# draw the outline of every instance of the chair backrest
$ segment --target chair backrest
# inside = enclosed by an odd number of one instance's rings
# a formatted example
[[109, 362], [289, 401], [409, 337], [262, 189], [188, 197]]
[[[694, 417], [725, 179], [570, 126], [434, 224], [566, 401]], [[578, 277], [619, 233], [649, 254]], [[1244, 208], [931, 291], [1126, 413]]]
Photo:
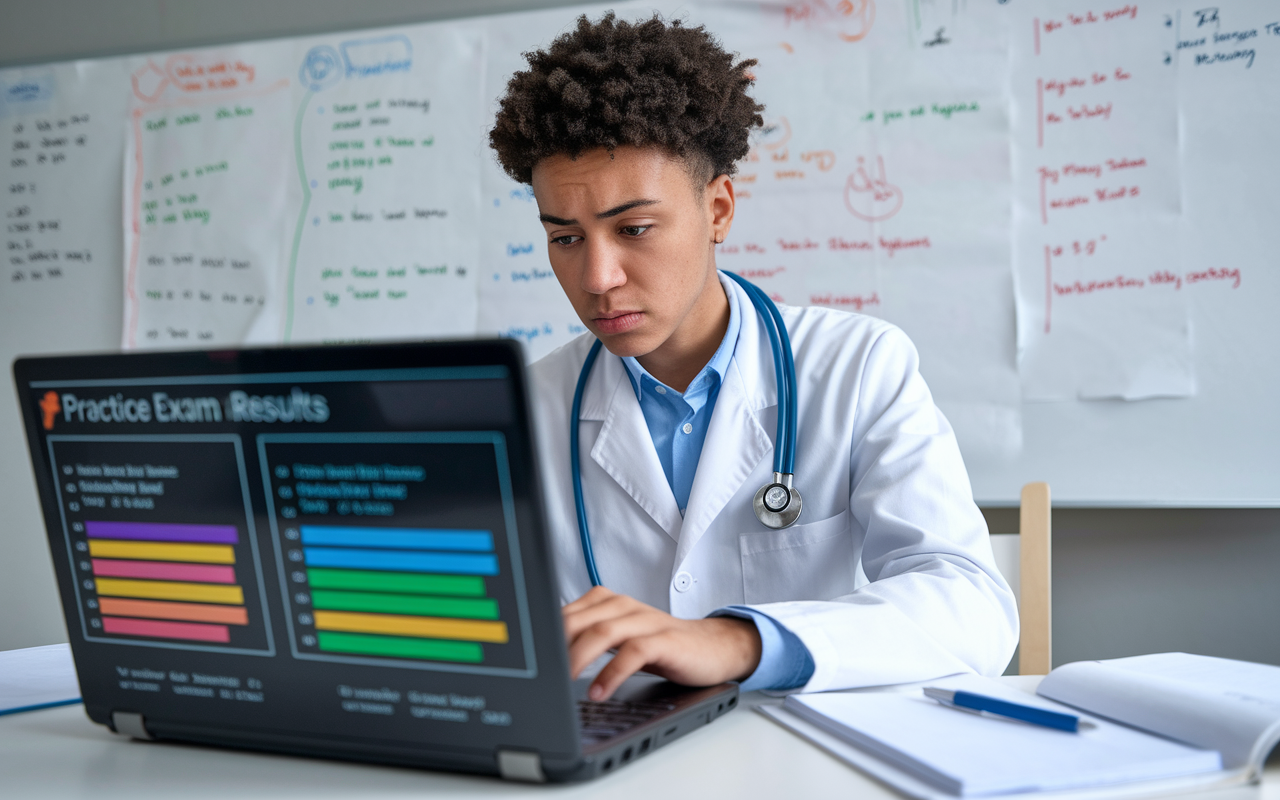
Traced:
[[1051, 499], [1048, 483], [1027, 483], [1021, 491], [1020, 530], [1018, 535], [992, 534], [992, 545], [998, 567], [1018, 597], [1021, 631], [1019, 650], [1019, 673], [1025, 675], [1041, 675], [1049, 673], [1051, 666]]
[[1019, 604], [1021, 631], [1019, 662], [1019, 673], [1025, 675], [1044, 675], [1051, 670], [1051, 637], [1052, 629], [1051, 600], [1051, 498], [1049, 484], [1042, 482], [1025, 484], [1021, 492], [1020, 521], [1020, 577]]

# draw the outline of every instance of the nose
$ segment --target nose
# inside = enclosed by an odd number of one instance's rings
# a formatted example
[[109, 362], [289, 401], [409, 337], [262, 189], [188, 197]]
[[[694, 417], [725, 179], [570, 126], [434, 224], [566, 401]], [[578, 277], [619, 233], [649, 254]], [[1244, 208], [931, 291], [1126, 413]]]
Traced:
[[627, 278], [623, 265], [621, 249], [614, 244], [606, 234], [586, 237], [585, 262], [581, 279], [581, 288], [586, 292], [596, 295], [602, 295], [613, 289], [626, 284]]

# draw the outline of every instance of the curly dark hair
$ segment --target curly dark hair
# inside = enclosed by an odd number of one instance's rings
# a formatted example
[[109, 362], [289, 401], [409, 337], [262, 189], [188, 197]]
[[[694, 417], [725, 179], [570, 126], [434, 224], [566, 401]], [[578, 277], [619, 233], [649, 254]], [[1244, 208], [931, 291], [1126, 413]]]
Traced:
[[692, 176], [705, 180], [735, 172], [735, 163], [748, 153], [750, 130], [761, 125], [763, 107], [746, 93], [754, 79], [749, 70], [757, 60], [735, 61], [703, 26], [687, 27], [676, 19], [667, 25], [659, 15], [634, 23], [619, 20], [609, 11], [596, 23], [581, 15], [574, 30], [557, 37], [547, 49], [524, 53], [530, 68], [512, 75], [489, 138], [504, 171], [520, 183], [531, 184], [533, 165], [546, 157], [563, 154], [573, 158], [594, 148], [614, 149], [622, 145], [659, 147], [684, 160]]

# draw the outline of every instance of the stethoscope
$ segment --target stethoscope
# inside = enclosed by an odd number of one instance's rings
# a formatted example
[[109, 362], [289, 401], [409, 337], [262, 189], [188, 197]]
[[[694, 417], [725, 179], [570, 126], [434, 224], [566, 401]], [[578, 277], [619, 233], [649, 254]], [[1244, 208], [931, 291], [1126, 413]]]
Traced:
[[[754, 495], [753, 506], [756, 516], [767, 527], [778, 530], [794, 525], [801, 513], [802, 497], [795, 487], [793, 474], [796, 444], [796, 378], [793, 354], [788, 334], [780, 313], [775, 304], [762, 290], [736, 274], [724, 273], [746, 291], [766, 329], [771, 347], [778, 390], [778, 408], [773, 481], [763, 486]], [[571, 409], [570, 430], [570, 455], [575, 504], [582, 549], [592, 586], [602, 585], [594, 559], [581, 483], [579, 444], [579, 419], [583, 392], [591, 370], [603, 344], [597, 339], [588, 352], [577, 382]]]

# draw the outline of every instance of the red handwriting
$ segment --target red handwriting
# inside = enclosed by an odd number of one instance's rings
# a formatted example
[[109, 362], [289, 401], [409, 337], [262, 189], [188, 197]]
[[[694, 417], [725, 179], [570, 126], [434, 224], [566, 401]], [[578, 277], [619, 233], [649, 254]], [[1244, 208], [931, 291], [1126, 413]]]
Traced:
[[1148, 166], [1144, 158], [1140, 158], [1132, 160], [1122, 158], [1119, 160], [1107, 159], [1106, 163], [1109, 169], [1113, 171]]
[[1094, 23], [1126, 19], [1135, 20], [1137, 12], [1137, 4], [1127, 4], [1114, 10], [1103, 11], [1100, 15], [1091, 10], [1080, 14], [1067, 13], [1063, 20], [1046, 20], [1043, 24], [1043, 29], [1046, 34], [1062, 29], [1068, 25], [1077, 26]]
[[887, 250], [891, 259], [898, 250], [909, 249], [928, 249], [932, 247], [928, 236], [921, 238], [906, 240], [899, 238], [887, 240], [883, 237], [879, 237], [879, 244], [881, 248]]
[[1095, 86], [1106, 82], [1110, 79], [1122, 81], [1131, 79], [1132, 75], [1118, 66], [1110, 76], [1097, 72], [1093, 72], [1088, 80], [1084, 78], [1074, 76], [1066, 79], [1049, 79], [1043, 83], [1043, 92], [1050, 94], [1056, 94], [1059, 98], [1063, 98], [1068, 90], [1085, 88], [1091, 85]]
[[1118, 275], [1114, 278], [1106, 280], [1090, 280], [1086, 282], [1076, 281], [1069, 285], [1053, 284], [1053, 290], [1058, 296], [1069, 295], [1077, 295], [1090, 294], [1096, 291], [1130, 288], [1143, 288], [1147, 283], [1139, 278], [1134, 278]]
[[[1109, 102], [1105, 104], [1096, 104], [1092, 107], [1085, 105], [1081, 105], [1078, 109], [1069, 105], [1066, 109], [1067, 114], [1073, 119], [1091, 119], [1099, 116], [1108, 122], [1113, 108], [1113, 104]], [[1058, 122], [1063, 120], [1060, 117], [1048, 120]], [[1056, 115], [1049, 115], [1052, 117]]]
[[220, 60], [200, 62], [195, 55], [180, 54], [169, 57], [165, 65], [165, 72], [170, 81], [182, 91], [191, 92], [240, 88], [253, 82], [255, 75], [254, 67], [239, 60], [234, 61]]
[[820, 171], [829, 171], [834, 165], [836, 161], [835, 155], [832, 151], [826, 150], [821, 151], [809, 151], [802, 153], [800, 157], [803, 162], [815, 161]]
[[1212, 281], [1229, 280], [1233, 281], [1232, 289], [1239, 288], [1241, 281], [1241, 275], [1238, 268], [1219, 268], [1211, 267], [1204, 271], [1193, 271], [1186, 274], [1187, 283], [1196, 283], [1204, 281]]
[[1160, 270], [1148, 276], [1148, 281], [1154, 285], [1173, 285], [1176, 290], [1180, 290], [1182, 285], [1182, 279], [1177, 275], [1167, 270]]
[[726, 255], [735, 255], [741, 252], [757, 254], [763, 254], [767, 252], [766, 248], [754, 242], [747, 242], [740, 245], [733, 245], [725, 244], [718, 247], [716, 252]]
[[782, 272], [786, 271], [786, 267], [780, 266], [779, 267], [763, 269], [747, 269], [735, 271], [739, 276], [750, 279], [757, 278], [771, 278]]
[[881, 302], [876, 291], [868, 296], [858, 295], [841, 295], [829, 294], [819, 295], [815, 294], [810, 296], [810, 304], [831, 307], [851, 307], [857, 311], [861, 311], [865, 306], [880, 306]]
[[800, 170], [779, 170], [775, 172], [775, 179], [779, 180], [796, 179], [805, 179], [805, 173]]
[[778, 239], [778, 243], [781, 249], [785, 251], [795, 251], [817, 249], [819, 248], [819, 244], [807, 238], [803, 241], [789, 241], [782, 239]]
[[836, 251], [870, 251], [874, 248], [872, 242], [865, 240], [852, 241], [846, 240], [841, 237], [833, 237], [828, 240], [828, 249]]
[[1114, 190], [1100, 189], [1095, 189], [1095, 194], [1099, 202], [1103, 202], [1130, 197], [1137, 197], [1140, 193], [1139, 187], [1135, 186], [1127, 187], [1122, 186]]
[[1076, 240], [1069, 245], [1046, 246], [1046, 252], [1053, 257], [1074, 256], [1091, 256], [1095, 254], [1100, 243], [1106, 241], [1107, 237], [1104, 233], [1097, 239], [1091, 239], [1083, 242]]
[[877, 155], [876, 160], [877, 167], [873, 174], [867, 170], [864, 157], [859, 156], [855, 171], [849, 175], [844, 188], [844, 200], [847, 210], [856, 217], [868, 222], [876, 222], [888, 219], [899, 211], [903, 203], [903, 194], [901, 189], [887, 180], [883, 157]]
[[1089, 204], [1089, 198], [1085, 196], [1073, 196], [1065, 198], [1056, 198], [1050, 201], [1048, 205], [1053, 209], [1063, 209]]
[[839, 40], [847, 42], [858, 42], [869, 33], [875, 18], [875, 0], [840, 0], [831, 4], [823, 0], [807, 0], [788, 5], [784, 9], [784, 20], [788, 27], [794, 22], [803, 22], [809, 25], [821, 25], [835, 30]]
[[1056, 93], [1059, 98], [1063, 97], [1068, 89], [1082, 88], [1088, 85], [1086, 81], [1080, 78], [1073, 77], [1065, 80], [1052, 79], [1043, 83], [1043, 91], [1047, 93]]

